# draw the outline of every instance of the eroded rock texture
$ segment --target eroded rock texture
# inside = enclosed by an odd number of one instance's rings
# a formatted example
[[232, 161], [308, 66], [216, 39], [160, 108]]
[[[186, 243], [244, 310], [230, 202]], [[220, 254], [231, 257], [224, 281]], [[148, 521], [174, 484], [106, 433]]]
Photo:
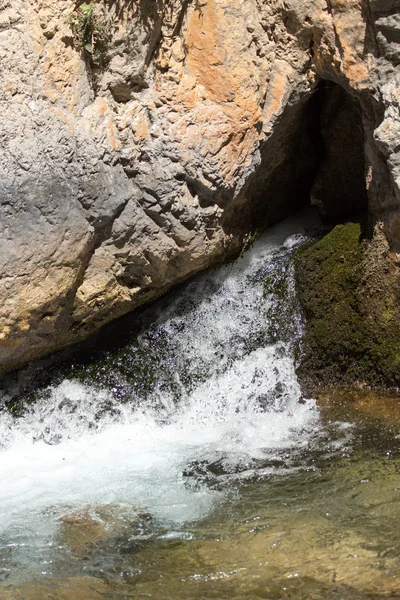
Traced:
[[[101, 66], [95, 66], [76, 46], [67, 19], [76, 6], [72, 0], [0, 0], [1, 119], [0, 234], [0, 370], [4, 371], [84, 337], [104, 323], [163, 293], [173, 284], [238, 252], [250, 232], [266, 222], [278, 220], [312, 197], [328, 218], [349, 214], [363, 206], [368, 192], [371, 230], [384, 231], [393, 252], [400, 250], [400, 41], [399, 0], [97, 0], [97, 11], [112, 32]], [[345, 163], [356, 174], [350, 188], [339, 176]]]

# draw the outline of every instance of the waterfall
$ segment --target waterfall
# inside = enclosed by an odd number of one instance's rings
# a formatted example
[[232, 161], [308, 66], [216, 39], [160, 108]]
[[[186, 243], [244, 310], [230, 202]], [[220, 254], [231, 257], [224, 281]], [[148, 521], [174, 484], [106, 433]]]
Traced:
[[[295, 305], [294, 285], [290, 265], [290, 254], [308, 237], [306, 232], [316, 226], [313, 219], [308, 216], [289, 220], [265, 232], [243, 258], [218, 270], [201, 275], [146, 312], [141, 331], [115, 352], [107, 352], [94, 364], [81, 369], [75, 365], [66, 378], [36, 392], [35, 401], [27, 400], [17, 417], [4, 410], [0, 415], [0, 552], [8, 549], [21, 569], [46, 553], [44, 549], [53, 541], [61, 516], [81, 507], [111, 505], [146, 513], [162, 528], [174, 530], [209, 514], [235, 490], [236, 482], [302, 467], [300, 458], [314, 442], [320, 428], [318, 411], [312, 399], [303, 400], [295, 371], [294, 348], [301, 324]], [[265, 279], [284, 280], [280, 300], [265, 285]]]

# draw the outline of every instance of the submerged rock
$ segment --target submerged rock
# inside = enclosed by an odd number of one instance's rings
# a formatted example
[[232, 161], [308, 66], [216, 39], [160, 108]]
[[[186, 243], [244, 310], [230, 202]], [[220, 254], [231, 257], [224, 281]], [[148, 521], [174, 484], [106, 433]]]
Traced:
[[84, 560], [86, 572], [100, 577], [105, 566], [112, 572], [118, 573], [130, 564], [130, 558], [124, 559], [124, 555], [131, 555], [144, 547], [152, 538], [152, 528], [153, 524], [151, 515], [131, 508], [109, 504], [111, 505], [87, 506], [80, 509], [71, 510], [59, 518], [59, 524], [55, 538], [58, 554], [61, 549], [61, 559], [57, 559], [57, 552], [53, 561], [57, 565], [69, 561], [71, 565], [71, 572], [75, 574]]
[[118, 596], [114, 595], [120, 591], [122, 586], [114, 583], [113, 587], [97, 578], [87, 576], [85, 577], [68, 578], [62, 581], [51, 580], [47, 584], [40, 584], [35, 581], [30, 582], [26, 585], [16, 586], [10, 589], [0, 589], [0, 600], [15, 600], [20, 597], [29, 600], [99, 600], [112, 592], [115, 597], [123, 598], [125, 596]]
[[399, 73], [397, 56], [395, 2], [376, 0], [366, 3], [325, 0], [273, 2], [206, 0], [202, 2], [109, 2], [95, 1], [95, 19], [108, 35], [100, 56], [79, 44], [70, 22], [77, 5], [71, 0], [3, 0], [0, 4], [1, 97], [0, 348], [0, 373], [85, 337], [105, 323], [153, 299], [192, 274], [239, 253], [249, 233], [288, 214], [312, 198], [327, 218], [348, 215], [369, 203], [371, 230], [379, 221], [393, 251], [400, 246], [399, 189]]

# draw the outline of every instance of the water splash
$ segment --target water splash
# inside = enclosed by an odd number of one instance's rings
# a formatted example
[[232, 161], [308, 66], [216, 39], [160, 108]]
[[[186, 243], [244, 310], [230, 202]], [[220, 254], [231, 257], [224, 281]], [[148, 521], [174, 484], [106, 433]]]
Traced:
[[152, 308], [153, 323], [122, 350], [86, 370], [87, 382], [67, 379], [38, 393], [35, 403], [26, 406], [23, 415], [16, 419], [4, 411], [0, 416], [0, 529], [8, 545], [21, 529], [30, 530], [35, 540], [47, 540], [56, 527], [59, 517], [72, 507], [118, 505], [145, 511], [164, 526], [174, 526], [204, 517], [230, 492], [226, 482], [231, 478], [252, 476], [256, 470], [263, 475], [291, 467], [291, 457], [300, 455], [312, 443], [319, 428], [319, 416], [314, 402], [299, 403], [301, 393], [295, 372], [293, 342], [300, 325], [295, 311], [287, 312], [279, 333], [271, 325], [275, 298], [264, 291], [263, 274], [277, 264], [288, 282], [285, 289], [286, 307], [295, 292], [288, 267], [291, 250], [305, 239], [303, 229], [311, 224], [292, 220], [265, 233], [241, 261], [193, 280], [157, 315], [157, 307]]

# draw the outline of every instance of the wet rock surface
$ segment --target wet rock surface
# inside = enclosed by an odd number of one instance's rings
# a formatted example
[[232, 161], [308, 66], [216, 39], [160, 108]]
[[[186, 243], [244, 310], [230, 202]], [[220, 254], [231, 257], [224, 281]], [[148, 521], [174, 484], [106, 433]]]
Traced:
[[381, 231], [376, 231], [372, 240], [365, 237], [365, 228], [358, 223], [348, 223], [336, 227], [320, 240], [300, 249], [295, 259], [297, 290], [306, 321], [301, 350], [301, 364], [298, 372], [311, 395], [321, 386], [350, 385], [355, 382], [377, 386], [398, 388], [400, 381], [400, 328], [399, 297], [400, 285], [397, 256], [389, 251], [386, 239]]

